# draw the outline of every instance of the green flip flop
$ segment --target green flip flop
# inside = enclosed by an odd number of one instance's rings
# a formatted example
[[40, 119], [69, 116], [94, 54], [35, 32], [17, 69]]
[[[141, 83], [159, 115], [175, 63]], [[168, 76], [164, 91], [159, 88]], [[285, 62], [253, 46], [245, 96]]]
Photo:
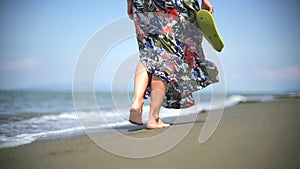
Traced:
[[210, 12], [206, 10], [199, 10], [196, 17], [198, 25], [204, 36], [207, 40], [212, 46], [215, 50], [219, 52], [223, 49], [224, 45], [224, 43], [218, 31], [215, 23], [214, 18]]

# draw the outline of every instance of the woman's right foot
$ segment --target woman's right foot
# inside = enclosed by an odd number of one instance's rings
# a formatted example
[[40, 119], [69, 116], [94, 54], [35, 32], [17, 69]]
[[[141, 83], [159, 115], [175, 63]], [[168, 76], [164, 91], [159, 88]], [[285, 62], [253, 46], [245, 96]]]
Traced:
[[170, 127], [170, 124], [164, 123], [159, 117], [158, 119], [150, 120], [148, 120], [146, 127], [148, 129], [158, 129]]

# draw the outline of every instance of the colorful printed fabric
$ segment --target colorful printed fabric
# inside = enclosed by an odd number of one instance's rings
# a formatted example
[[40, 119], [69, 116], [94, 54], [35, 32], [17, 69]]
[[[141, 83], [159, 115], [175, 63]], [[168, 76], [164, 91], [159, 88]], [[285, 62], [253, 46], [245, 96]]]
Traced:
[[[218, 71], [214, 63], [207, 60], [205, 58], [201, 44], [202, 42], [202, 36], [200, 31], [196, 26], [196, 13], [200, 8], [197, 0], [133, 0], [133, 16], [135, 24], [140, 54], [140, 60], [147, 68], [148, 72], [159, 77], [164, 81], [168, 83], [168, 87], [163, 104], [163, 107], [168, 108], [173, 108], [177, 109], [182, 108], [186, 108], [195, 105], [195, 102], [192, 95], [192, 92], [199, 90], [213, 83], [218, 82]], [[150, 97], [151, 87], [151, 82], [148, 86], [145, 94], [145, 98]]]

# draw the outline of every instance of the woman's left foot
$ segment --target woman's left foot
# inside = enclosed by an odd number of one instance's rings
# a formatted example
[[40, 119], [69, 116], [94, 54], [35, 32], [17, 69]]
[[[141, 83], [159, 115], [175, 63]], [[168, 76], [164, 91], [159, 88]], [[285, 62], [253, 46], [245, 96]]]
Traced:
[[141, 111], [137, 109], [132, 108], [131, 107], [130, 112], [129, 122], [133, 124], [139, 125], [143, 125], [142, 117], [142, 113]]
[[170, 124], [167, 124], [163, 122], [159, 117], [158, 119], [150, 120], [147, 122], [146, 128], [149, 129], [158, 129], [170, 127]]
[[133, 101], [132, 108], [131, 106], [130, 111], [129, 122], [133, 124], [139, 125], [143, 125], [142, 117], [142, 113], [143, 109], [142, 111], [143, 106], [143, 102], [139, 102], [135, 101], [134, 103]]

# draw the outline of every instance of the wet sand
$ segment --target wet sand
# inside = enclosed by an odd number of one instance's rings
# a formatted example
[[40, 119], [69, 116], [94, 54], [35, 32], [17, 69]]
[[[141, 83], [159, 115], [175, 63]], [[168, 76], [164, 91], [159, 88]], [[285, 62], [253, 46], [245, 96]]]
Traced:
[[[131, 168], [165, 168], [180, 169], [184, 168], [227, 169], [286, 169], [284, 168], [293, 169], [300, 168], [300, 98], [282, 98], [274, 101], [260, 103], [242, 104], [225, 109], [223, 116], [218, 128], [209, 140], [203, 144], [198, 143], [199, 134], [204, 124], [203, 113], [198, 116], [198, 119], [189, 133], [182, 142], [170, 150], [160, 155], [148, 158], [138, 159], [126, 158], [109, 153], [98, 146], [87, 136], [81, 136], [69, 138], [33, 142], [33, 143], [12, 148], [0, 149], [0, 169], [12, 169], [16, 168], [29, 169], [42, 168], [46, 169], [50, 168], [61, 169], [80, 169], [85, 168], [89, 169], [98, 168], [108, 169], [113, 168], [120, 168], [124, 169]], [[162, 133], [167, 129], [155, 130], [147, 130], [139, 127], [135, 130], [126, 131], [122, 134], [132, 137], [148, 137]], [[189, 123], [176, 124], [171, 127], [179, 132]], [[99, 135], [99, 137], [110, 137], [110, 133]], [[125, 142], [120, 142], [118, 146], [127, 146]], [[113, 140], [118, 142], [118, 137]], [[128, 147], [129, 150], [136, 147]], [[158, 142], [157, 145], [164, 145]]]

